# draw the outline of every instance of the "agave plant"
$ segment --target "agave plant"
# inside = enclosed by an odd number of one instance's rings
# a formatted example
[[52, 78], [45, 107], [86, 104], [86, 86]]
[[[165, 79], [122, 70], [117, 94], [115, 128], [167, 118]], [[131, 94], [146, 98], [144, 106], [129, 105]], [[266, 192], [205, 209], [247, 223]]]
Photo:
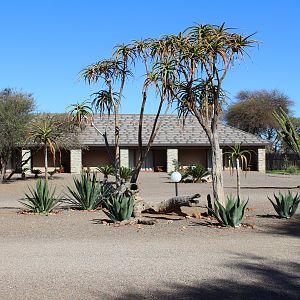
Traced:
[[289, 192], [283, 195], [280, 191], [277, 197], [274, 193], [274, 197], [276, 201], [276, 203], [274, 202], [268, 197], [278, 215], [282, 218], [286, 218], [288, 219], [292, 217], [295, 213], [300, 202], [300, 197], [297, 192], [297, 194], [293, 197], [291, 191], [287, 191]]
[[75, 186], [75, 190], [67, 186], [70, 196], [69, 195], [68, 199], [70, 203], [83, 210], [93, 210], [97, 209], [105, 198], [109, 196], [112, 191], [112, 186], [105, 184], [101, 184], [97, 179], [96, 174], [91, 175], [90, 173], [85, 172], [81, 174], [80, 179], [73, 177], [73, 181]]
[[248, 201], [241, 201], [239, 197], [237, 197], [237, 200], [232, 196], [231, 195], [227, 197], [227, 202], [225, 207], [220, 203], [216, 200], [216, 210], [214, 210], [208, 207], [208, 211], [213, 214], [222, 226], [224, 226], [239, 227], [243, 219], [246, 206], [247, 206]]
[[124, 183], [125, 182], [127, 181], [131, 178], [133, 171], [133, 170], [129, 168], [122, 166], [120, 168], [120, 177]]
[[61, 200], [59, 197], [55, 197], [55, 190], [51, 191], [50, 190], [48, 186], [48, 182], [45, 180], [38, 179], [37, 183], [36, 184], [36, 188], [34, 189], [29, 188], [30, 194], [25, 194], [26, 198], [21, 200], [24, 200], [22, 201], [18, 201], [21, 203], [32, 211], [36, 213], [49, 213], [58, 205]]
[[104, 206], [107, 208], [108, 212], [105, 212], [108, 216], [113, 222], [121, 221], [130, 219], [132, 215], [134, 206], [134, 200], [132, 197], [128, 197], [122, 194], [123, 195], [112, 195], [111, 197], [104, 201]]
[[104, 175], [104, 179], [102, 180], [106, 181], [108, 180], [108, 176], [111, 175], [115, 174], [114, 173], [114, 167], [110, 165], [105, 165], [107, 166], [98, 167], [97, 170]]

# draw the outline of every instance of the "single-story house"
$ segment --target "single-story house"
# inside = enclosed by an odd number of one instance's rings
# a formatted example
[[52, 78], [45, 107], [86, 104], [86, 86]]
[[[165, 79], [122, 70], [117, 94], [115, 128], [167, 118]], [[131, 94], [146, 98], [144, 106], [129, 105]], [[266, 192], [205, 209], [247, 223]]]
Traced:
[[[211, 168], [211, 148], [207, 137], [204, 131], [194, 116], [188, 116], [183, 126], [182, 120], [179, 120], [176, 115], [161, 116], [161, 127], [147, 156], [142, 169], [144, 171], [164, 171], [169, 172], [174, 169], [173, 162], [175, 159], [183, 166], [201, 164], [207, 168]], [[92, 127], [88, 125], [79, 133], [79, 139], [84, 149], [76, 149], [69, 151], [62, 151], [61, 159], [61, 164], [64, 168], [65, 172], [78, 173], [84, 168], [92, 169], [109, 164], [109, 161], [105, 146], [103, 137]], [[223, 165], [226, 170], [229, 166], [229, 157], [230, 147], [240, 142], [242, 149], [251, 150], [250, 170], [255, 170], [261, 172], [265, 172], [265, 148], [270, 143], [254, 135], [226, 125], [220, 124], [219, 129], [220, 146], [223, 152]], [[131, 114], [124, 114], [119, 116], [120, 130], [120, 160], [122, 166], [133, 168], [137, 160], [138, 136], [138, 131], [139, 115]], [[100, 118], [96, 116], [94, 122], [97, 127], [102, 131], [107, 130], [108, 140], [112, 148], [114, 144], [114, 118], [110, 117], [107, 128], [107, 117]], [[143, 129], [143, 144], [146, 145], [152, 130], [152, 125], [156, 115], [145, 115]], [[43, 157], [43, 150], [36, 152], [29, 164], [30, 169], [43, 168], [44, 164]], [[50, 155], [49, 158], [49, 167], [59, 167], [58, 165], [54, 166]], [[60, 161], [58, 158], [56, 162]]]

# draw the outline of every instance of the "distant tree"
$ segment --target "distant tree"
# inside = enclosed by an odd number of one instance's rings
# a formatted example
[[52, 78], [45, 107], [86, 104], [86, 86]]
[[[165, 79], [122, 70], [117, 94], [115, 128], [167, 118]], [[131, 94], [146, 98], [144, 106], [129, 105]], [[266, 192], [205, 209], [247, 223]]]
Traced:
[[281, 108], [288, 113], [290, 112], [290, 108], [293, 103], [285, 94], [277, 90], [273, 90], [269, 91], [265, 90], [261, 90], [257, 91], [240, 91], [237, 96], [237, 101], [228, 108], [225, 117], [226, 122], [230, 125], [251, 133], [276, 143], [277, 139], [277, 131], [279, 126], [273, 115], [273, 111], [277, 111]]
[[6, 179], [6, 171], [8, 162], [11, 157], [13, 152], [24, 144], [26, 137], [28, 126], [34, 106], [34, 100], [31, 94], [28, 93], [18, 92], [11, 89], [5, 89], [0, 92], [0, 147], [1, 169], [1, 180], [3, 183]]

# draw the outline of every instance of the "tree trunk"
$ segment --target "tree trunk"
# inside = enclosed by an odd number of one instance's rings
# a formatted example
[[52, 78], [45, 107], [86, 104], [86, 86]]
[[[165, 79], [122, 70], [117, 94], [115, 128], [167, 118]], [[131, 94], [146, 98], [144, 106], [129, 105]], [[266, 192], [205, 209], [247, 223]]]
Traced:
[[47, 145], [48, 144], [45, 144], [44, 149], [44, 156], [45, 172], [45, 179], [47, 183], [48, 180], [48, 155], [47, 150], [48, 152]]
[[118, 113], [116, 110], [115, 115], [115, 172], [116, 186], [117, 188], [121, 186], [120, 169], [120, 152], [119, 141], [119, 137], [120, 131], [119, 133], [118, 117]]
[[214, 199], [219, 201], [224, 207], [225, 205], [225, 198], [224, 191], [223, 178], [222, 153], [220, 148], [219, 141], [218, 133], [215, 129], [212, 133], [211, 139], [212, 155], [212, 171], [213, 189], [213, 193]]
[[1, 181], [3, 184], [6, 180], [6, 165], [7, 165], [6, 161], [2, 158], [1, 159]]
[[160, 128], [161, 123], [158, 123], [164, 101], [164, 99], [162, 96], [161, 98], [157, 113], [152, 127], [152, 131], [148, 141], [147, 146], [144, 152], [142, 150], [142, 135], [144, 111], [145, 106], [147, 97], [147, 90], [146, 88], [143, 94], [143, 100], [140, 113], [139, 125], [138, 138], [138, 145], [139, 143], [138, 152], [138, 158], [139, 158], [132, 175], [131, 178], [130, 182], [132, 183], [136, 183], [142, 166], [144, 161], [145, 161], [146, 157], [152, 146], [155, 138]]
[[144, 161], [140, 159], [135, 167], [135, 169], [133, 171], [130, 181], [130, 183], [136, 183], [141, 169], [143, 162]]
[[237, 177], [237, 197], [240, 197], [240, 162], [238, 157], [236, 160]]

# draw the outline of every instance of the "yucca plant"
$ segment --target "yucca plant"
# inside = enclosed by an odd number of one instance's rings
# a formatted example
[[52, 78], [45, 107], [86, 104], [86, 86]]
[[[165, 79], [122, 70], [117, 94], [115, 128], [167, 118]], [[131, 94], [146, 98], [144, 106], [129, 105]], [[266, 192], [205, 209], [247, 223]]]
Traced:
[[227, 200], [225, 208], [221, 203], [220, 204], [217, 200], [215, 203], [216, 210], [214, 210], [208, 207], [208, 211], [217, 219], [222, 226], [224, 226], [239, 227], [243, 219], [246, 206], [247, 206], [248, 201], [241, 201], [239, 196], [236, 200], [232, 195], [228, 196], [227, 195]]
[[80, 179], [73, 177], [73, 181], [76, 188], [67, 187], [70, 195], [67, 195], [70, 203], [83, 210], [94, 210], [98, 208], [102, 202], [104, 198], [109, 197], [111, 190], [111, 186], [105, 184], [101, 184], [97, 179], [96, 174], [91, 175], [90, 173], [85, 172], [81, 174]]
[[113, 195], [104, 201], [104, 205], [106, 209], [107, 208], [108, 212], [105, 212], [108, 216], [113, 222], [121, 221], [130, 219], [132, 215], [134, 206], [134, 200], [132, 197], [128, 197], [122, 194], [123, 195]]
[[111, 175], [115, 174], [114, 173], [114, 167], [111, 165], [105, 165], [107, 166], [98, 167], [97, 170], [104, 175], [104, 176], [103, 180], [106, 181], [108, 180], [108, 176]]
[[297, 194], [293, 197], [291, 191], [288, 191], [288, 193], [282, 194], [280, 191], [278, 195], [274, 194], [274, 197], [276, 201], [276, 203], [274, 202], [268, 197], [269, 200], [272, 204], [275, 210], [280, 217], [289, 219], [290, 218], [294, 215], [300, 202], [300, 197], [297, 192]]
[[126, 182], [127, 181], [131, 178], [133, 171], [131, 168], [126, 168], [128, 167], [121, 166], [120, 169], [120, 177], [122, 180], [122, 182]]
[[30, 194], [25, 194], [26, 198], [21, 200], [24, 200], [22, 201], [18, 201], [33, 212], [36, 213], [50, 213], [61, 201], [60, 197], [55, 197], [55, 189], [51, 192], [48, 186], [48, 182], [45, 180], [38, 179], [35, 189], [31, 188], [29, 188]]

